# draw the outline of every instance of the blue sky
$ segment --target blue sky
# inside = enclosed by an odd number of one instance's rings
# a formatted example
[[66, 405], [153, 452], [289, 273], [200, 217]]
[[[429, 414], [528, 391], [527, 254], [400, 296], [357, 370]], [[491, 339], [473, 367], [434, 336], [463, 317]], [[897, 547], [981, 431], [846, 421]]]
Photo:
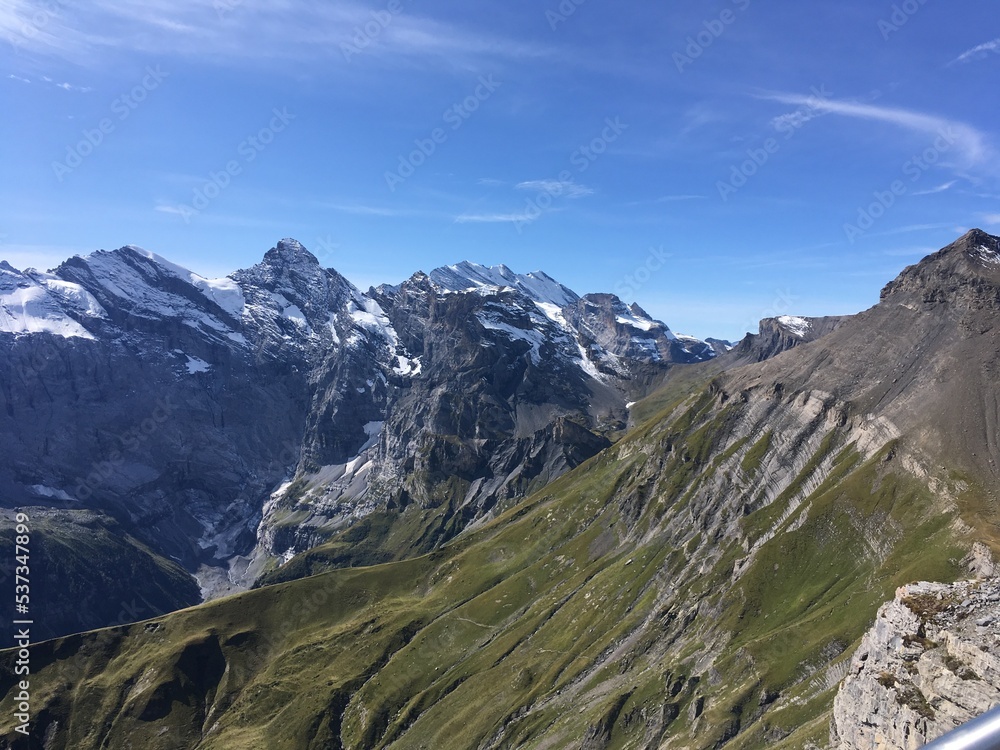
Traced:
[[5, 115], [0, 122], [0, 255], [19, 267], [50, 267], [72, 254], [136, 243], [206, 275], [221, 275], [256, 262], [278, 239], [291, 235], [362, 288], [463, 259], [547, 272], [580, 292], [616, 290], [683, 333], [736, 339], [767, 315], [853, 313], [876, 303], [879, 289], [900, 270], [974, 226], [1000, 234], [1000, 136], [996, 93], [1000, 88], [1000, 19], [993, 0], [807, 3], [742, 0], [613, 3], [603, 0], [540, 1], [380, 0], [370, 3], [233, 0], [6, 1], [0, 10], [0, 83]]

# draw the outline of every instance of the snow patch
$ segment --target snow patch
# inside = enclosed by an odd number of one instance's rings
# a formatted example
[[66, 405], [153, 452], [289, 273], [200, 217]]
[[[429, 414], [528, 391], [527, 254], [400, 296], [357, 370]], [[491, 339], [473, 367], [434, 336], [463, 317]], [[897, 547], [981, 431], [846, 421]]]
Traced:
[[282, 316], [290, 320], [299, 326], [309, 330], [309, 325], [307, 319], [301, 309], [290, 301], [283, 295], [277, 292], [271, 292], [270, 296]]
[[494, 293], [504, 288], [511, 288], [520, 292], [536, 303], [545, 303], [562, 308], [576, 302], [579, 298], [574, 292], [540, 271], [526, 274], [517, 274], [504, 265], [489, 267], [467, 261], [458, 264], [437, 269], [429, 273], [429, 278], [438, 289], [447, 292], [471, 292]]
[[518, 328], [509, 324], [492, 319], [481, 314], [476, 317], [485, 329], [503, 333], [513, 340], [525, 341], [531, 345], [530, 355], [533, 363], [537, 365], [541, 360], [540, 348], [545, 341], [544, 335], [537, 330]]
[[211, 369], [211, 365], [203, 360], [189, 355], [185, 355], [187, 360], [186, 365], [189, 374], [193, 375], [195, 374], [209, 372]]
[[631, 315], [618, 315], [616, 318], [616, 322], [620, 324], [625, 325], [647, 332], [658, 326], [655, 321], [648, 319], [641, 319]]
[[34, 485], [29, 488], [36, 496], [68, 502], [77, 502], [69, 494], [62, 490], [57, 489], [42, 485]]
[[411, 359], [401, 355], [396, 355], [396, 364], [393, 368], [393, 372], [401, 376], [407, 376], [414, 377], [420, 374], [422, 370], [422, 364], [419, 357]]
[[799, 338], [804, 338], [811, 329], [811, 323], [807, 320], [803, 318], [794, 316], [782, 316], [777, 318], [777, 322], [790, 333]]
[[49, 274], [40, 275], [38, 277], [41, 283], [56, 299], [80, 313], [87, 316], [107, 319], [107, 312], [94, 297], [80, 285], [72, 282], [65, 281]]
[[49, 333], [65, 338], [96, 339], [82, 325], [64, 313], [59, 303], [39, 284], [30, 282], [25, 276], [25, 280], [13, 288], [0, 282], [0, 332], [19, 334]]
[[147, 258], [171, 273], [194, 286], [205, 296], [237, 320], [241, 318], [245, 305], [245, 300], [242, 290], [236, 282], [229, 278], [210, 279], [203, 277], [156, 254], [138, 247], [130, 246], [131, 250]]
[[339, 346], [341, 342], [336, 326], [336, 314], [331, 312], [328, 322], [328, 327], [332, 337], [334, 344]]
[[986, 246], [981, 246], [970, 252], [972, 258], [979, 261], [988, 266], [1000, 266], [1000, 255], [995, 251], [990, 249]]

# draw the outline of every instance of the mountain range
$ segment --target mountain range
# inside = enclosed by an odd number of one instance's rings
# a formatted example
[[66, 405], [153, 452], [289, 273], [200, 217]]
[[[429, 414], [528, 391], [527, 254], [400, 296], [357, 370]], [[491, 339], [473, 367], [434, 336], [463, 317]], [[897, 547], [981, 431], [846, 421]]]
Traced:
[[[206, 279], [135, 246], [73, 258], [49, 273], [0, 266], [0, 373], [3, 385], [0, 434], [7, 449], [0, 476], [4, 507], [35, 507], [36, 541], [42, 548], [46, 636], [53, 636], [121, 622], [122, 609], [152, 616], [250, 586], [297, 554], [347, 534], [341, 565], [382, 562], [430, 550], [606, 448], [629, 424], [628, 407], [658, 385], [672, 365], [713, 359], [712, 345], [680, 335], [612, 295], [580, 296], [547, 276], [461, 263], [363, 293], [293, 240], [284, 240], [265, 254], [262, 263], [222, 279]], [[73, 597], [57, 596], [58, 585], [68, 585]]]
[[[992, 699], [992, 663], [964, 645], [1000, 629], [992, 589], [945, 586], [968, 576], [995, 576], [1000, 404], [1000, 239], [975, 229], [888, 283], [875, 307], [851, 317], [770, 319], [738, 345], [685, 338], [610, 294], [579, 296], [546, 276], [463, 263], [362, 293], [292, 240], [282, 241], [254, 268], [209, 281], [134, 247], [70, 260], [49, 274], [0, 266], [1, 432], [6, 452], [0, 476], [6, 506], [29, 511], [51, 589], [39, 595], [55, 639], [33, 646], [34, 743], [44, 748], [649, 748], [872, 748], [938, 734]], [[3, 652], [0, 710], [12, 713], [14, 652]], [[875, 622], [881, 606], [893, 598], [890, 638]], [[964, 700], [960, 683], [978, 682], [975, 699]], [[899, 589], [921, 579], [942, 585]]]

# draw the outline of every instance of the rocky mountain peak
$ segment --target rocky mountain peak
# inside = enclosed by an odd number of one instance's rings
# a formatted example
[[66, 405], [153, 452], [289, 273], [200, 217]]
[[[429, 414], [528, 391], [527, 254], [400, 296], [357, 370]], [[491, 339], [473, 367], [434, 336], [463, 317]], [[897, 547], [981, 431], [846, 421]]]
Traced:
[[906, 269], [883, 289], [881, 296], [882, 302], [892, 302], [911, 307], [927, 307], [945, 303], [969, 309], [1000, 308], [1000, 239], [979, 229], [973, 229], [950, 245]]
[[436, 269], [429, 274], [430, 281], [443, 292], [488, 291], [504, 287], [509, 287], [517, 290], [536, 303], [555, 305], [562, 308], [574, 303], [580, 298], [577, 294], [548, 275], [540, 271], [524, 274], [515, 273], [508, 267], [504, 265], [489, 267], [467, 261], [461, 263]]
[[629, 307], [629, 311], [634, 315], [638, 317], [648, 319], [652, 317], [637, 303], [633, 302]]
[[269, 265], [286, 268], [309, 266], [319, 267], [319, 260], [298, 241], [291, 238], [285, 238], [278, 242], [276, 246], [267, 252], [264, 257], [264, 263]]

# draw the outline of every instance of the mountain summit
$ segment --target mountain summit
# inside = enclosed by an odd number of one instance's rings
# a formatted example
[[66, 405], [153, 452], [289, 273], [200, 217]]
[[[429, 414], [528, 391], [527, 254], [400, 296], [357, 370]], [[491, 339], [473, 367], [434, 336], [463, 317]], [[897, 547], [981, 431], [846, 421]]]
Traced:
[[537, 272], [526, 274], [516, 274], [504, 265], [488, 267], [466, 261], [455, 265], [436, 269], [428, 275], [436, 287], [445, 291], [460, 292], [482, 290], [494, 290], [507, 287], [517, 290], [536, 303], [551, 304], [561, 308], [571, 305], [579, 299], [577, 294], [542, 272]]
[[955, 312], [981, 309], [996, 310], [1000, 302], [994, 292], [1000, 288], [1000, 239], [977, 229], [973, 229], [950, 245], [906, 269], [882, 291], [881, 300], [892, 303], [918, 305], [922, 307], [945, 306]]
[[[995, 699], [996, 660], [978, 647], [997, 641], [996, 584], [928, 585], [997, 572], [1000, 332], [995, 323], [994, 238], [974, 234], [901, 274], [879, 305], [821, 328], [816, 319], [784, 317], [762, 325], [760, 351], [776, 349], [760, 363], [737, 351], [685, 368], [628, 354], [656, 323], [611, 295], [589, 295], [554, 313], [508, 284], [443, 293], [423, 274], [371, 297], [368, 309], [347, 309], [373, 336], [347, 329], [308, 372], [309, 391], [288, 390], [290, 409], [272, 409], [275, 393], [252, 393], [256, 423], [231, 402], [198, 401], [226, 431], [210, 433], [219, 442], [235, 430], [248, 442], [269, 429], [305, 437], [286, 447], [295, 467], [261, 507], [256, 536], [218, 535], [216, 544], [256, 546], [255, 558], [229, 571], [267, 560], [259, 589], [147, 622], [38, 644], [32, 654], [38, 744], [53, 748], [152, 747], [457, 748], [734, 748], [780, 750], [835, 746], [847, 750], [928, 736]], [[229, 445], [224, 459], [202, 451], [177, 458], [186, 443], [174, 442], [165, 479], [150, 478], [154, 456], [126, 466], [168, 496], [153, 504], [145, 484], [118, 502], [142, 496], [150, 504], [149, 523], [180, 538], [191, 527], [159, 520], [186, 502], [193, 518], [214, 518], [205, 478], [230, 473], [245, 481], [263, 468], [247, 445]], [[92, 379], [115, 393], [128, 391], [67, 347], [75, 392], [48, 387], [11, 404], [37, 447], [61, 436], [40, 428], [53, 401], [87, 408]], [[78, 529], [112, 560], [127, 562], [163, 588], [171, 582], [138, 566], [135, 552]], [[199, 386], [170, 395], [179, 404], [221, 390], [210, 372], [177, 375]], [[8, 334], [7, 347], [46, 339], [105, 354], [102, 341]], [[228, 506], [215, 528], [230, 528], [258, 506]], [[295, 369], [266, 360], [270, 380], [294, 381]], [[211, 426], [186, 424], [176, 419], [186, 440], [197, 440]], [[650, 415], [633, 430], [619, 429], [625, 413]], [[255, 381], [254, 370], [232, 368], [227, 382]], [[629, 410], [620, 400], [662, 382]], [[10, 674], [18, 655], [0, 653], [0, 674]], [[58, 463], [45, 452], [21, 472]], [[290, 418], [301, 407], [309, 429]], [[0, 709], [14, 711], [12, 689]], [[397, 360], [378, 359], [393, 345]]]
[[[676, 364], [708, 360], [716, 355], [706, 343], [674, 336], [665, 325], [610, 295], [580, 296], [542, 272], [525, 274], [466, 262], [415, 276], [398, 286], [361, 291], [293, 239], [282, 239], [255, 265], [220, 279], [207, 279], [135, 245], [71, 258], [49, 273], [0, 266], [1, 438], [9, 452], [0, 470], [0, 489], [7, 507], [36, 507], [49, 521], [52, 571], [102, 592], [82, 617], [72, 610], [49, 611], [49, 635], [113, 622], [119, 613], [104, 611], [133, 584], [97, 575], [90, 563], [54, 553], [86, 523], [132, 536], [138, 547], [106, 549], [106, 554], [143, 559], [135, 584], [180, 592], [165, 607], [190, 605], [193, 574], [205, 598], [248, 587], [298, 554], [351, 533], [367, 542], [345, 545], [341, 564], [376, 562], [429, 550], [598, 453], [621, 434], [630, 420], [627, 406], [653, 390]], [[406, 526], [392, 541], [365, 530], [377, 523], [380, 528]]]

